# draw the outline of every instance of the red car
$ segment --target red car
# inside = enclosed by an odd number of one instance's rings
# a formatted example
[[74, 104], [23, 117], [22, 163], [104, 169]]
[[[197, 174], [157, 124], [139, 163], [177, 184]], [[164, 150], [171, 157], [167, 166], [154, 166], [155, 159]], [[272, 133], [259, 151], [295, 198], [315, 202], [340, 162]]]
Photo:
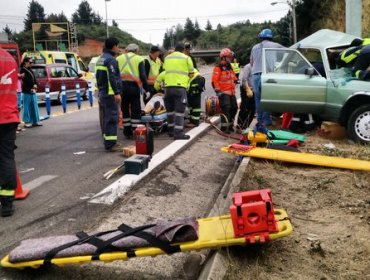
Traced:
[[66, 64], [35, 64], [31, 68], [37, 80], [38, 84], [37, 96], [39, 101], [45, 101], [45, 86], [49, 84], [50, 92], [50, 99], [61, 103], [61, 97], [62, 85], [64, 84], [66, 89], [66, 93], [67, 99], [76, 97], [76, 84], [80, 84], [81, 96], [83, 100], [88, 100], [88, 85], [87, 81], [81, 78], [82, 75], [77, 73], [75, 69], [70, 66]]

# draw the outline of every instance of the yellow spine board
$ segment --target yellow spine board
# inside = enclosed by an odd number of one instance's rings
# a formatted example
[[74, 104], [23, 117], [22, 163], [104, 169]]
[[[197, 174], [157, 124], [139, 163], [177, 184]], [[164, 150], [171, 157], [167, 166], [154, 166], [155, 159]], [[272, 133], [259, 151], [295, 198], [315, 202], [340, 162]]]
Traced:
[[[179, 244], [182, 252], [205, 249], [231, 246], [238, 245], [247, 245], [245, 237], [235, 238], [234, 234], [232, 222], [230, 215], [226, 215], [224, 216], [212, 217], [208, 218], [198, 219], [199, 227], [199, 238], [195, 241], [184, 242]], [[278, 232], [269, 234], [270, 239], [272, 240], [290, 235], [293, 230], [292, 226], [285, 211], [281, 209], [275, 209], [275, 218], [278, 224]], [[91, 255], [86, 256], [81, 256], [58, 258], [51, 259], [51, 263], [59, 266], [70, 265], [76, 265], [94, 261]], [[22, 269], [28, 267], [37, 268], [43, 265], [43, 260], [38, 260], [25, 262], [13, 263], [9, 262], [8, 255], [1, 260], [1, 266], [5, 267]], [[110, 253], [104, 253], [99, 256], [99, 261], [109, 262], [117, 260], [128, 260], [129, 258], [125, 252], [112, 252]], [[136, 257], [144, 257], [165, 254], [162, 250], [154, 247], [143, 247], [135, 250]], [[256, 234], [256, 242], [259, 243], [259, 236]]]
[[273, 149], [261, 148], [255, 147], [247, 151], [242, 151], [238, 150], [228, 147], [220, 148], [222, 152], [251, 157], [267, 159], [279, 161], [283, 161], [295, 163], [306, 164], [329, 167], [336, 168], [348, 169], [357, 170], [370, 171], [370, 161], [352, 159], [348, 158], [344, 158], [328, 156], [318, 155], [320, 154], [301, 153], [286, 151], [282, 151]]

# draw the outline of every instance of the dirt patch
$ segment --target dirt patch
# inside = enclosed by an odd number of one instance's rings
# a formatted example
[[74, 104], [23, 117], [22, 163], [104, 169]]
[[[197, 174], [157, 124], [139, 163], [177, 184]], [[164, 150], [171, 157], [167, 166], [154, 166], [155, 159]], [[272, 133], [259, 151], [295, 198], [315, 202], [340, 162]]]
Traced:
[[[370, 227], [370, 172], [365, 172], [293, 165], [260, 160], [252, 160], [246, 171], [241, 190], [249, 190], [267, 188], [271, 187], [275, 208], [283, 208], [287, 210], [294, 228], [293, 234], [289, 237], [277, 240], [267, 245], [241, 248], [229, 248], [229, 269], [225, 279], [370, 279], [370, 243], [369, 239]], [[363, 159], [370, 160], [370, 147], [350, 144], [346, 141], [332, 141], [335, 147], [324, 147], [330, 141], [311, 135], [301, 151]]]

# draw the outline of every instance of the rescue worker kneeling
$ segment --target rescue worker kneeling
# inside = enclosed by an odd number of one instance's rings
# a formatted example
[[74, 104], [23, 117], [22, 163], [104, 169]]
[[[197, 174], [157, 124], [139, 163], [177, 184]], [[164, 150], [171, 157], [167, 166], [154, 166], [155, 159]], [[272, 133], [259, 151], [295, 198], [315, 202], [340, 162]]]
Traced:
[[170, 137], [174, 137], [175, 140], [185, 140], [190, 139], [190, 135], [185, 135], [183, 131], [184, 123], [184, 115], [187, 102], [187, 95], [186, 91], [190, 78], [193, 76], [194, 70], [193, 64], [190, 57], [182, 53], [184, 50], [184, 44], [179, 42], [176, 46], [175, 51], [166, 57], [164, 62], [165, 78], [164, 76], [165, 88], [165, 95], [164, 99], [167, 112], [168, 122], [168, 132]]
[[234, 132], [233, 125], [235, 116], [237, 112], [237, 103], [235, 95], [235, 83], [238, 81], [233, 70], [230, 63], [232, 59], [232, 53], [230, 49], [225, 48], [220, 51], [220, 63], [213, 68], [212, 85], [218, 97], [221, 109], [221, 130], [229, 135], [233, 130]]

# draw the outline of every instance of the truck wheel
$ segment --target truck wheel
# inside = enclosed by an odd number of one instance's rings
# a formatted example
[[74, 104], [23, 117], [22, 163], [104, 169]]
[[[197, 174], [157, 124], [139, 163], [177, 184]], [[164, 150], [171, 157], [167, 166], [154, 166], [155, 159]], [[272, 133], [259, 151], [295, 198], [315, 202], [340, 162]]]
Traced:
[[365, 144], [370, 144], [370, 104], [366, 104], [358, 108], [354, 111], [352, 113], [348, 121], [348, 124], [347, 128], [350, 138], [357, 142]]

